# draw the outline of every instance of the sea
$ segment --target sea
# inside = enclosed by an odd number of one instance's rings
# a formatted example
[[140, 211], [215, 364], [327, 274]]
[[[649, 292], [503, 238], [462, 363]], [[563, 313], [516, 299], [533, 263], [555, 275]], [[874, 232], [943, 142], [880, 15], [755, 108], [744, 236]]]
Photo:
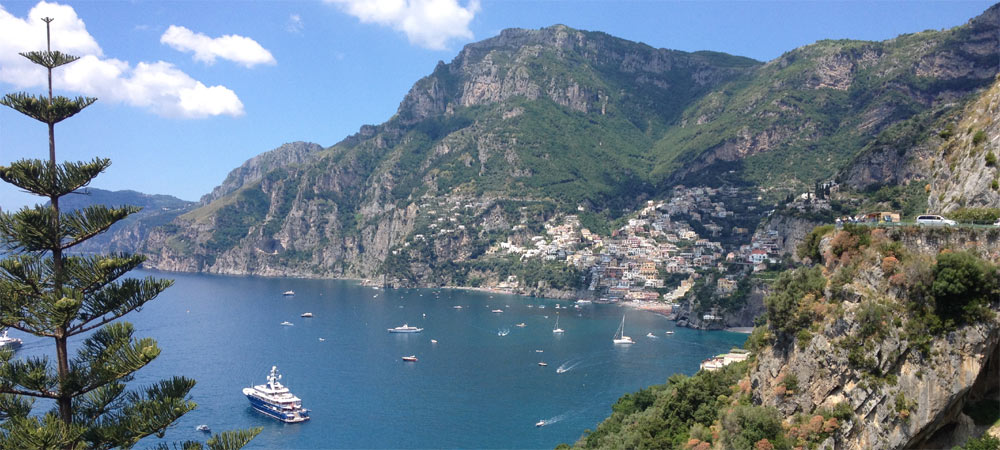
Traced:
[[[570, 301], [455, 289], [374, 289], [354, 281], [247, 277], [171, 273], [137, 270], [128, 276], [174, 279], [175, 284], [146, 306], [124, 318], [135, 325], [137, 337], [153, 337], [163, 351], [157, 359], [137, 373], [131, 385], [139, 387], [178, 374], [198, 381], [190, 396], [199, 406], [176, 422], [164, 438], [148, 437], [138, 447], [192, 440], [204, 441], [209, 435], [194, 428], [206, 424], [215, 432], [241, 428], [264, 427], [246, 449], [409, 448], [552, 448], [561, 443], [573, 443], [608, 416], [615, 401], [624, 394], [665, 381], [674, 373], [692, 375], [702, 360], [743, 344], [746, 335], [721, 331], [702, 331], [676, 327], [662, 315], [611, 305], [592, 304], [576, 309]], [[287, 425], [252, 411], [241, 389], [263, 383], [272, 366], [277, 366], [283, 382], [311, 411], [311, 421]], [[25, 340], [16, 357], [53, 355], [53, 342], [11, 330], [11, 336]], [[625, 333], [636, 341], [631, 345], [616, 345], [611, 340], [625, 316]], [[424, 328], [419, 334], [388, 333], [388, 329], [405, 324]], [[552, 333], [558, 313], [562, 334]], [[418, 357], [417, 363], [401, 360], [408, 354]], [[299, 317], [306, 312], [314, 313], [312, 318]]]

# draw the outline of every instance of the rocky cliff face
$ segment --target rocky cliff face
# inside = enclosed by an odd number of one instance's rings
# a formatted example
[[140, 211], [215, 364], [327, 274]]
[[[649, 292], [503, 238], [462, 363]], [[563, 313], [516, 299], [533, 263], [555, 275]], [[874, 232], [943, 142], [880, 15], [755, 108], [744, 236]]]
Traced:
[[[996, 230], [986, 231], [921, 230], [915, 228], [872, 233], [870, 246], [835, 254], [849, 238], [844, 234], [832, 234], [823, 240], [824, 272], [830, 281], [818, 301], [809, 306], [821, 318], [789, 340], [781, 340], [762, 349], [749, 373], [754, 403], [777, 408], [786, 418], [832, 408], [846, 403], [856, 416], [818, 446], [833, 449], [950, 448], [989, 426], [976, 426], [966, 414], [968, 406], [984, 400], [1000, 400], [1000, 306], [995, 298], [988, 299], [990, 313], [983, 313], [980, 320], [962, 323], [946, 331], [930, 332], [919, 328], [921, 323], [913, 314], [913, 304], [920, 301], [914, 292], [920, 259], [931, 260], [941, 251], [974, 251], [988, 260], [1000, 261], [1000, 234]], [[854, 273], [854, 279], [846, 278], [846, 273]], [[989, 276], [998, 276], [994, 267]]]
[[254, 157], [229, 173], [224, 181], [210, 193], [203, 196], [200, 201], [204, 205], [221, 198], [245, 186], [259, 181], [266, 173], [289, 165], [300, 164], [312, 158], [315, 154], [323, 149], [321, 145], [299, 141], [285, 144], [277, 148]]
[[962, 207], [1000, 207], [1000, 131], [1000, 78], [988, 90], [967, 106], [956, 123], [952, 123], [942, 134], [948, 138], [938, 150], [936, 157], [929, 168], [932, 174], [928, 201], [930, 210], [945, 212]]

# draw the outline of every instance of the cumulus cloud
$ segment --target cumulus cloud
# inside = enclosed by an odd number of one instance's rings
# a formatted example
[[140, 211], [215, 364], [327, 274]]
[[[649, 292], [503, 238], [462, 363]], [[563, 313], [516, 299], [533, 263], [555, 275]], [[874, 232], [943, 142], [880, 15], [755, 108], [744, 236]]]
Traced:
[[151, 63], [141, 62], [133, 66], [126, 61], [105, 57], [102, 50], [72, 7], [42, 1], [30, 10], [26, 19], [15, 17], [0, 6], [0, 82], [9, 83], [20, 89], [46, 86], [45, 70], [22, 57], [17, 53], [45, 49], [45, 23], [41, 21], [41, 17], [52, 17], [52, 49], [79, 56], [80, 60], [53, 71], [53, 82], [58, 90], [97, 97], [103, 101], [119, 102], [131, 106], [143, 108], [163, 116], [185, 118], [199, 118], [222, 115], [239, 116], [244, 113], [243, 105], [235, 93], [224, 86], [207, 86], [178, 69], [170, 63], [162, 61]]
[[195, 60], [211, 64], [218, 58], [229, 60], [243, 65], [249, 68], [259, 64], [275, 64], [276, 62], [272, 54], [253, 39], [237, 35], [226, 35], [216, 38], [212, 38], [202, 33], [194, 32], [182, 26], [171, 25], [161, 37], [159, 41], [181, 52], [193, 52]]
[[480, 9], [479, 0], [469, 0], [465, 7], [461, 6], [457, 0], [325, 0], [337, 5], [344, 11], [365, 23], [373, 23], [389, 27], [405, 33], [411, 44], [435, 50], [445, 49], [447, 42], [453, 39], [470, 39], [474, 36], [469, 28], [469, 24]]

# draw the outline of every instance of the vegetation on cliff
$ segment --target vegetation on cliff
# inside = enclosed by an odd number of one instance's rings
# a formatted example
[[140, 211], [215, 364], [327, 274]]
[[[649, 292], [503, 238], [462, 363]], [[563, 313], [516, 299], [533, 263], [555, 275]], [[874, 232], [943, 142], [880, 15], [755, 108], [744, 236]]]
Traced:
[[[997, 315], [1000, 304], [1000, 233], [996, 230], [961, 230], [906, 228], [886, 230], [851, 226], [816, 228], [799, 250], [815, 262], [780, 274], [766, 300], [766, 322], [756, 328], [745, 344], [755, 355], [748, 363], [733, 364], [717, 372], [701, 371], [692, 377], [674, 376], [667, 383], [624, 396], [613, 408], [613, 413], [592, 432], [586, 433], [576, 445], [593, 448], [815, 448], [833, 445], [842, 448], [957, 445], [1000, 422], [1000, 390], [995, 368], [1000, 344]], [[964, 413], [975, 425], [949, 439]], [[993, 448], [989, 437], [969, 441], [968, 448]]]

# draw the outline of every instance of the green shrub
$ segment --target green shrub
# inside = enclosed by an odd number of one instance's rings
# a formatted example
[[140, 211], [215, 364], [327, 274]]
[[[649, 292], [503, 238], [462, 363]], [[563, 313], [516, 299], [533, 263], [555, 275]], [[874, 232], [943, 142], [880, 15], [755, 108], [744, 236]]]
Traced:
[[996, 166], [997, 162], [997, 158], [995, 154], [991, 151], [988, 151], [985, 156], [985, 161], [987, 166], [991, 167]]
[[814, 262], [819, 262], [821, 258], [820, 248], [819, 248], [822, 238], [835, 229], [833, 225], [822, 225], [814, 228], [797, 247], [797, 254], [800, 259], [810, 258]]
[[952, 219], [962, 223], [991, 224], [1000, 216], [1000, 208], [960, 208], [950, 213], [949, 215]]
[[773, 293], [764, 300], [771, 328], [780, 333], [791, 335], [808, 326], [812, 319], [807, 312], [800, 310], [803, 298], [810, 294], [813, 298], [820, 298], [827, 281], [820, 266], [815, 266], [811, 268], [800, 268], [793, 271], [783, 272], [775, 283]]
[[755, 444], [763, 439], [767, 439], [775, 448], [786, 448], [790, 446], [784, 434], [781, 415], [774, 407], [744, 406], [735, 406], [721, 417], [722, 431], [722, 440], [724, 448], [739, 449], [753, 449]]
[[984, 434], [978, 438], [971, 439], [966, 442], [965, 446], [959, 448], [962, 450], [1000, 450], [1000, 439], [994, 437], [989, 434], [984, 432]]
[[934, 269], [934, 280], [930, 287], [930, 292], [934, 299], [935, 313], [944, 320], [947, 327], [950, 322], [956, 325], [975, 322], [992, 318], [992, 312], [988, 306], [998, 290], [998, 278], [997, 269], [993, 264], [967, 252], [955, 252], [939, 254]]
[[939, 133], [939, 137], [943, 139], [949, 139], [955, 134], [954, 125], [953, 123], [948, 123], [943, 130]]
[[987, 137], [985, 131], [981, 130], [977, 130], [972, 139], [973, 145], [978, 145], [982, 143], [986, 140]]

